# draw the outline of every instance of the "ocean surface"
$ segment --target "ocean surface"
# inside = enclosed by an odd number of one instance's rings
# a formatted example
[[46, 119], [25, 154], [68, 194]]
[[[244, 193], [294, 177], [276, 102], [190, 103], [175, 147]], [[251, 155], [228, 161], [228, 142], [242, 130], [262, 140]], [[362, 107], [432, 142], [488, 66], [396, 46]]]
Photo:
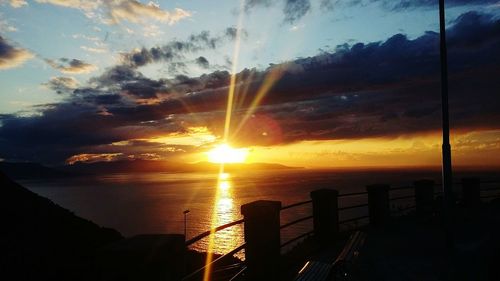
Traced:
[[[184, 233], [184, 211], [189, 210], [186, 219], [187, 239], [212, 228], [241, 218], [240, 205], [257, 200], [277, 200], [282, 202], [282, 206], [310, 199], [309, 194], [312, 190], [323, 188], [337, 189], [340, 194], [363, 191], [368, 184], [387, 183], [394, 187], [409, 186], [415, 180], [427, 178], [434, 179], [439, 185], [441, 176], [438, 170], [367, 170], [363, 171], [294, 169], [292, 170], [260, 171], [249, 171], [220, 175], [207, 173], [155, 173], [115, 174], [87, 177], [79, 177], [49, 180], [40, 180], [20, 181], [20, 183], [32, 191], [51, 200], [57, 204], [72, 211], [77, 215], [90, 220], [102, 226], [114, 228], [126, 236], [150, 233]], [[216, 233], [214, 240], [214, 252], [223, 253], [230, 251], [243, 243], [242, 229], [240, 225]], [[308, 204], [295, 208], [281, 211], [281, 224], [310, 215], [312, 207]], [[312, 229], [312, 221], [308, 220], [295, 226], [283, 229], [281, 235], [282, 243]], [[455, 180], [459, 181], [460, 177], [474, 175], [486, 180], [491, 179], [500, 179], [500, 172], [476, 172], [455, 173]], [[366, 203], [366, 195], [340, 198], [339, 207]], [[367, 207], [340, 212], [340, 220], [367, 214]], [[204, 239], [192, 246], [195, 250], [206, 251], [210, 239]], [[394, 203], [394, 208], [412, 205], [411, 201], [400, 200]], [[391, 196], [405, 195], [409, 190], [391, 194]]]

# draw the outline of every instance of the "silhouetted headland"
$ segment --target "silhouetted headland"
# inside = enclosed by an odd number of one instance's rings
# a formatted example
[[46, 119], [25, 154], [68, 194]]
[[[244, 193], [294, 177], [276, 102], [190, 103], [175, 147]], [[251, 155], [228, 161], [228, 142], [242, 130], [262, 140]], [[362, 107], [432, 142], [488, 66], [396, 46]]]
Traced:
[[0, 264], [1, 271], [3, 276], [11, 276], [13, 280], [86, 280], [95, 275], [94, 258], [97, 250], [102, 246], [123, 238], [121, 234], [115, 230], [101, 227], [90, 221], [79, 217], [67, 210], [15, 183], [0, 172], [0, 216], [3, 229], [0, 233], [0, 238], [2, 257]]

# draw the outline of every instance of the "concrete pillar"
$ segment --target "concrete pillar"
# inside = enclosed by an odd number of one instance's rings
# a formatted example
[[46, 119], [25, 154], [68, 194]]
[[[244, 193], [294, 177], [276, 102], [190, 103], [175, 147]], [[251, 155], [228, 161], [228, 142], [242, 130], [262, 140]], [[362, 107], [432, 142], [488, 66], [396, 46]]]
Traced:
[[313, 210], [313, 220], [315, 236], [322, 243], [334, 240], [338, 234], [339, 230], [338, 199], [339, 192], [337, 190], [329, 189], [321, 189], [310, 192], [310, 195], [312, 200]]
[[281, 202], [275, 201], [259, 200], [241, 206], [241, 212], [244, 217], [244, 236], [246, 244], [245, 253], [245, 261], [247, 265], [248, 275], [248, 280], [278, 280], [280, 268], [280, 216]]
[[433, 212], [434, 198], [434, 180], [420, 180], [414, 182], [414, 186], [416, 209], [417, 216], [421, 218], [427, 218], [431, 217]]
[[480, 178], [462, 178], [461, 183], [462, 181], [462, 202], [465, 206], [470, 207], [476, 206], [479, 205], [480, 201]]
[[372, 185], [368, 185], [366, 188], [368, 193], [369, 217], [370, 225], [375, 227], [379, 227], [383, 226], [388, 223], [390, 218], [389, 195], [389, 185], [383, 184], [376, 184]]

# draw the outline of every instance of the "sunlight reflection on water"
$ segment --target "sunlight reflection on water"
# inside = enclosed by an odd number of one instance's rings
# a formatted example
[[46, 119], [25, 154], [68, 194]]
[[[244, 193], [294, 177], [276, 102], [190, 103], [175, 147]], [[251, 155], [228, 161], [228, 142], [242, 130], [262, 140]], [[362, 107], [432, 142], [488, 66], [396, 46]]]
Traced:
[[[217, 194], [214, 199], [212, 212], [213, 216], [211, 219], [212, 228], [238, 220], [241, 216], [239, 210], [239, 206], [235, 204], [230, 174], [226, 173], [220, 174], [216, 192]], [[213, 243], [213, 252], [220, 254], [226, 253], [243, 244], [243, 230], [241, 225], [236, 225], [217, 232], [214, 234]], [[205, 251], [209, 246], [209, 237], [196, 244], [192, 248], [196, 250]], [[237, 256], [241, 258], [245, 257], [241, 252]]]

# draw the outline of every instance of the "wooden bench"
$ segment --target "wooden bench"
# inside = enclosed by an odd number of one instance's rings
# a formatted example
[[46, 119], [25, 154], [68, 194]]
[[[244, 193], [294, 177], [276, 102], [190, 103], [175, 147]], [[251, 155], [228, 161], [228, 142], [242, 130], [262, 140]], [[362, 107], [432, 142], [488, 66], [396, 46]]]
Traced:
[[351, 276], [352, 274], [352, 267], [356, 259], [358, 258], [360, 249], [363, 245], [367, 235], [361, 231], [357, 231], [352, 234], [341, 252], [333, 263], [322, 261], [308, 261], [302, 268], [295, 279], [297, 281], [306, 281], [313, 280], [317, 281], [328, 280], [352, 280]]

